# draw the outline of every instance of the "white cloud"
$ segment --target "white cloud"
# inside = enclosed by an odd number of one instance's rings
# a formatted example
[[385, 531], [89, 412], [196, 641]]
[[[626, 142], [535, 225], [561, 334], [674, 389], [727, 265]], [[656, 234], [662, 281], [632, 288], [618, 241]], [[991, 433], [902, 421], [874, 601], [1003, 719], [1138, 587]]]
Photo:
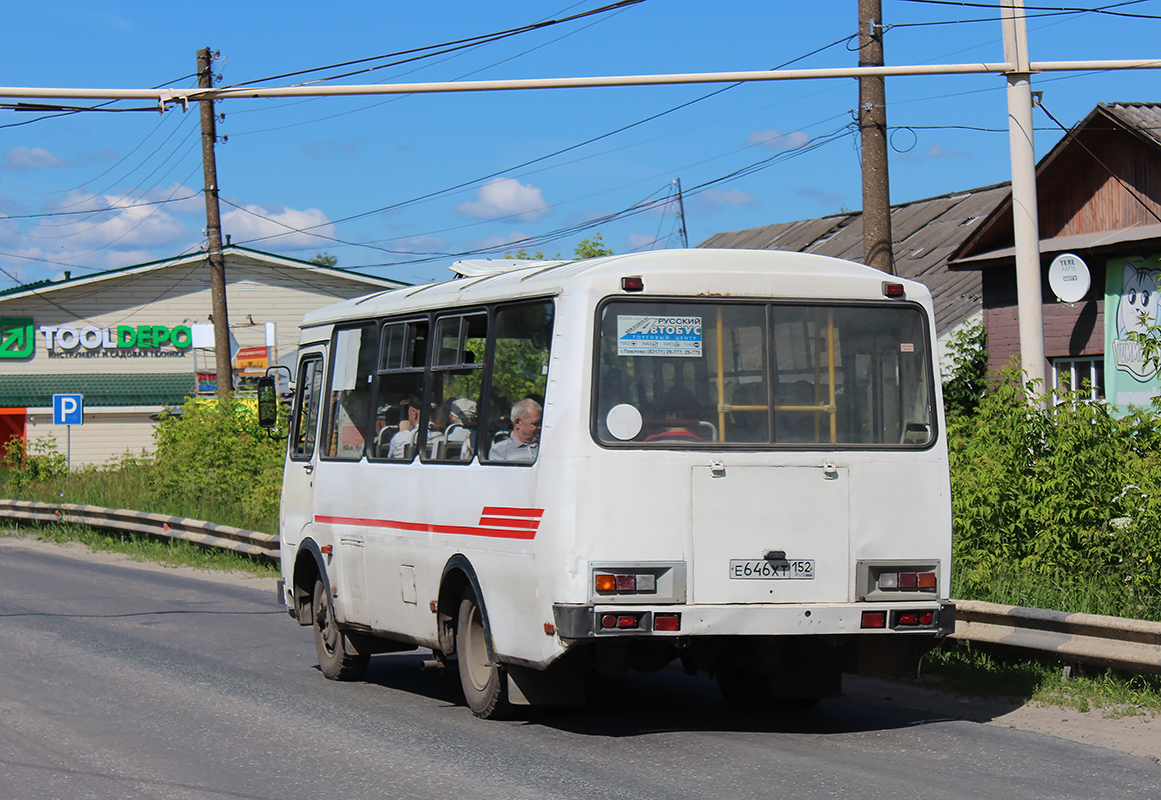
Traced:
[[801, 188], [792, 190], [794, 194], [803, 197], [813, 200], [822, 205], [828, 206], [832, 206], [839, 203], [842, 199], [842, 195], [825, 191], [817, 188]]
[[632, 252], [649, 249], [657, 242], [659, 241], [657, 237], [652, 235], [636, 233], [631, 233], [626, 239], [629, 251]]
[[696, 213], [700, 216], [707, 216], [724, 207], [735, 208], [743, 206], [752, 208], [758, 204], [757, 198], [746, 192], [736, 189], [725, 190], [719, 189], [708, 189], [696, 197]]
[[[148, 201], [144, 198], [101, 196], [71, 191], [56, 208], [61, 211], [74, 212], [90, 211], [95, 213], [48, 218], [27, 232], [28, 239], [50, 249], [66, 248], [82, 254], [86, 251], [99, 249], [146, 248], [171, 245], [189, 238], [189, 228], [173, 215], [187, 209], [158, 205], [134, 205]], [[177, 196], [182, 196], [194, 190], [180, 189]]]
[[811, 140], [809, 135], [801, 131], [796, 131], [788, 133], [784, 133], [776, 129], [769, 129], [761, 131], [756, 131], [750, 134], [747, 139], [747, 146], [759, 146], [778, 151], [794, 149], [802, 146]]
[[299, 150], [309, 158], [317, 160], [329, 160], [340, 156], [349, 157], [354, 155], [369, 141], [365, 138], [361, 138], [351, 142], [344, 142], [332, 139], [313, 140], [300, 146]]
[[31, 148], [20, 146], [7, 150], [0, 162], [0, 169], [13, 172], [25, 172], [46, 167], [57, 168], [67, 166], [66, 162], [41, 147], [35, 147]]
[[523, 222], [531, 222], [541, 219], [551, 213], [543, 198], [541, 190], [529, 184], [521, 184], [518, 180], [511, 178], [497, 178], [483, 185], [477, 192], [477, 199], [456, 206], [455, 211], [464, 216], [480, 219], [514, 218]]
[[951, 158], [952, 159], [970, 157], [969, 152], [946, 149], [937, 143], [933, 143], [928, 147], [926, 151], [918, 153], [912, 151], [901, 154], [901, 159], [906, 162], [916, 164], [935, 159]]
[[407, 237], [391, 241], [387, 246], [391, 249], [418, 254], [438, 254], [447, 250], [446, 242], [441, 237], [423, 235], [412, 237]]
[[327, 241], [318, 237], [335, 237], [334, 227], [320, 209], [299, 210], [280, 206], [246, 205], [241, 209], [234, 208], [222, 215], [222, 232], [223, 242], [228, 234], [235, 243], [253, 242], [253, 246], [258, 249], [286, 248], [295, 246], [308, 247], [326, 246]]

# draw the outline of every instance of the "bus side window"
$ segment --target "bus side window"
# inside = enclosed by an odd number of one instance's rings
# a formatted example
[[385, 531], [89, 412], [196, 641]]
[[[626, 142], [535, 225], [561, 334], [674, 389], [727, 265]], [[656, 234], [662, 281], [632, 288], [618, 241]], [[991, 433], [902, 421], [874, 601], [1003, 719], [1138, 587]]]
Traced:
[[[532, 463], [538, 455], [541, 417], [546, 392], [554, 312], [552, 301], [538, 301], [498, 308], [493, 356], [490, 363], [491, 381], [486, 434], [480, 448], [481, 460], [494, 462]], [[514, 428], [511, 417], [515, 407], [524, 418], [519, 429]]]
[[466, 463], [472, 461], [477, 445], [477, 410], [480, 402], [484, 371], [482, 363], [487, 342], [487, 316], [484, 312], [441, 317], [435, 324], [431, 404], [423, 449], [423, 459]]
[[375, 324], [366, 324], [358, 327], [336, 330], [332, 346], [333, 366], [324, 435], [324, 456], [342, 460], [359, 460], [363, 455], [367, 444], [373, 437], [370, 432], [371, 398], [371, 381], [373, 377], [377, 344]]
[[290, 448], [291, 459], [302, 460], [309, 460], [314, 454], [323, 378], [322, 362], [321, 358], [311, 358], [301, 364], [298, 385], [299, 397]]
[[427, 358], [428, 324], [426, 320], [387, 323], [382, 327], [378, 388], [374, 426], [375, 432], [370, 457], [400, 461], [411, 461], [415, 454], [421, 422], [424, 373]]

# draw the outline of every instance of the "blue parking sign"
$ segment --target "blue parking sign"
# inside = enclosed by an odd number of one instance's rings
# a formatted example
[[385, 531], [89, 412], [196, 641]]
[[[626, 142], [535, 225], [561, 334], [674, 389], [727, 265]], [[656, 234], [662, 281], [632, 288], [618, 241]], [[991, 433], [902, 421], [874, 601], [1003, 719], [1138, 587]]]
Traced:
[[53, 425], [83, 425], [83, 394], [53, 394]]

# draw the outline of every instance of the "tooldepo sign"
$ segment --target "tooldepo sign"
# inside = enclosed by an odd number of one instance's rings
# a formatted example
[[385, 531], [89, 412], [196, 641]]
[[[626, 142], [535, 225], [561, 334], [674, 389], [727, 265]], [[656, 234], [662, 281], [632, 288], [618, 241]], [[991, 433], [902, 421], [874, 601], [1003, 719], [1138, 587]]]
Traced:
[[155, 349], [169, 345], [180, 350], [188, 349], [192, 344], [192, 335], [190, 326], [184, 324], [175, 326], [155, 325], [121, 326], [101, 328], [89, 325], [84, 327], [41, 325], [37, 330], [43, 335], [46, 348], [50, 351], [74, 351], [80, 349], [89, 351], [110, 350], [124, 350], [132, 348]]

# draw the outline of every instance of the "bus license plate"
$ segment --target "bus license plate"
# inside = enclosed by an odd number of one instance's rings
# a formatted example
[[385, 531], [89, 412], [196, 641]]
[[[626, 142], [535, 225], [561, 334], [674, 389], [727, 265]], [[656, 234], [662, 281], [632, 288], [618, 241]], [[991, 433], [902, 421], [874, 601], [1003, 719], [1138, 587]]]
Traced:
[[746, 580], [813, 580], [815, 562], [811, 559], [802, 559], [773, 562], [765, 560], [754, 559], [750, 560], [731, 560], [729, 567], [729, 579]]

